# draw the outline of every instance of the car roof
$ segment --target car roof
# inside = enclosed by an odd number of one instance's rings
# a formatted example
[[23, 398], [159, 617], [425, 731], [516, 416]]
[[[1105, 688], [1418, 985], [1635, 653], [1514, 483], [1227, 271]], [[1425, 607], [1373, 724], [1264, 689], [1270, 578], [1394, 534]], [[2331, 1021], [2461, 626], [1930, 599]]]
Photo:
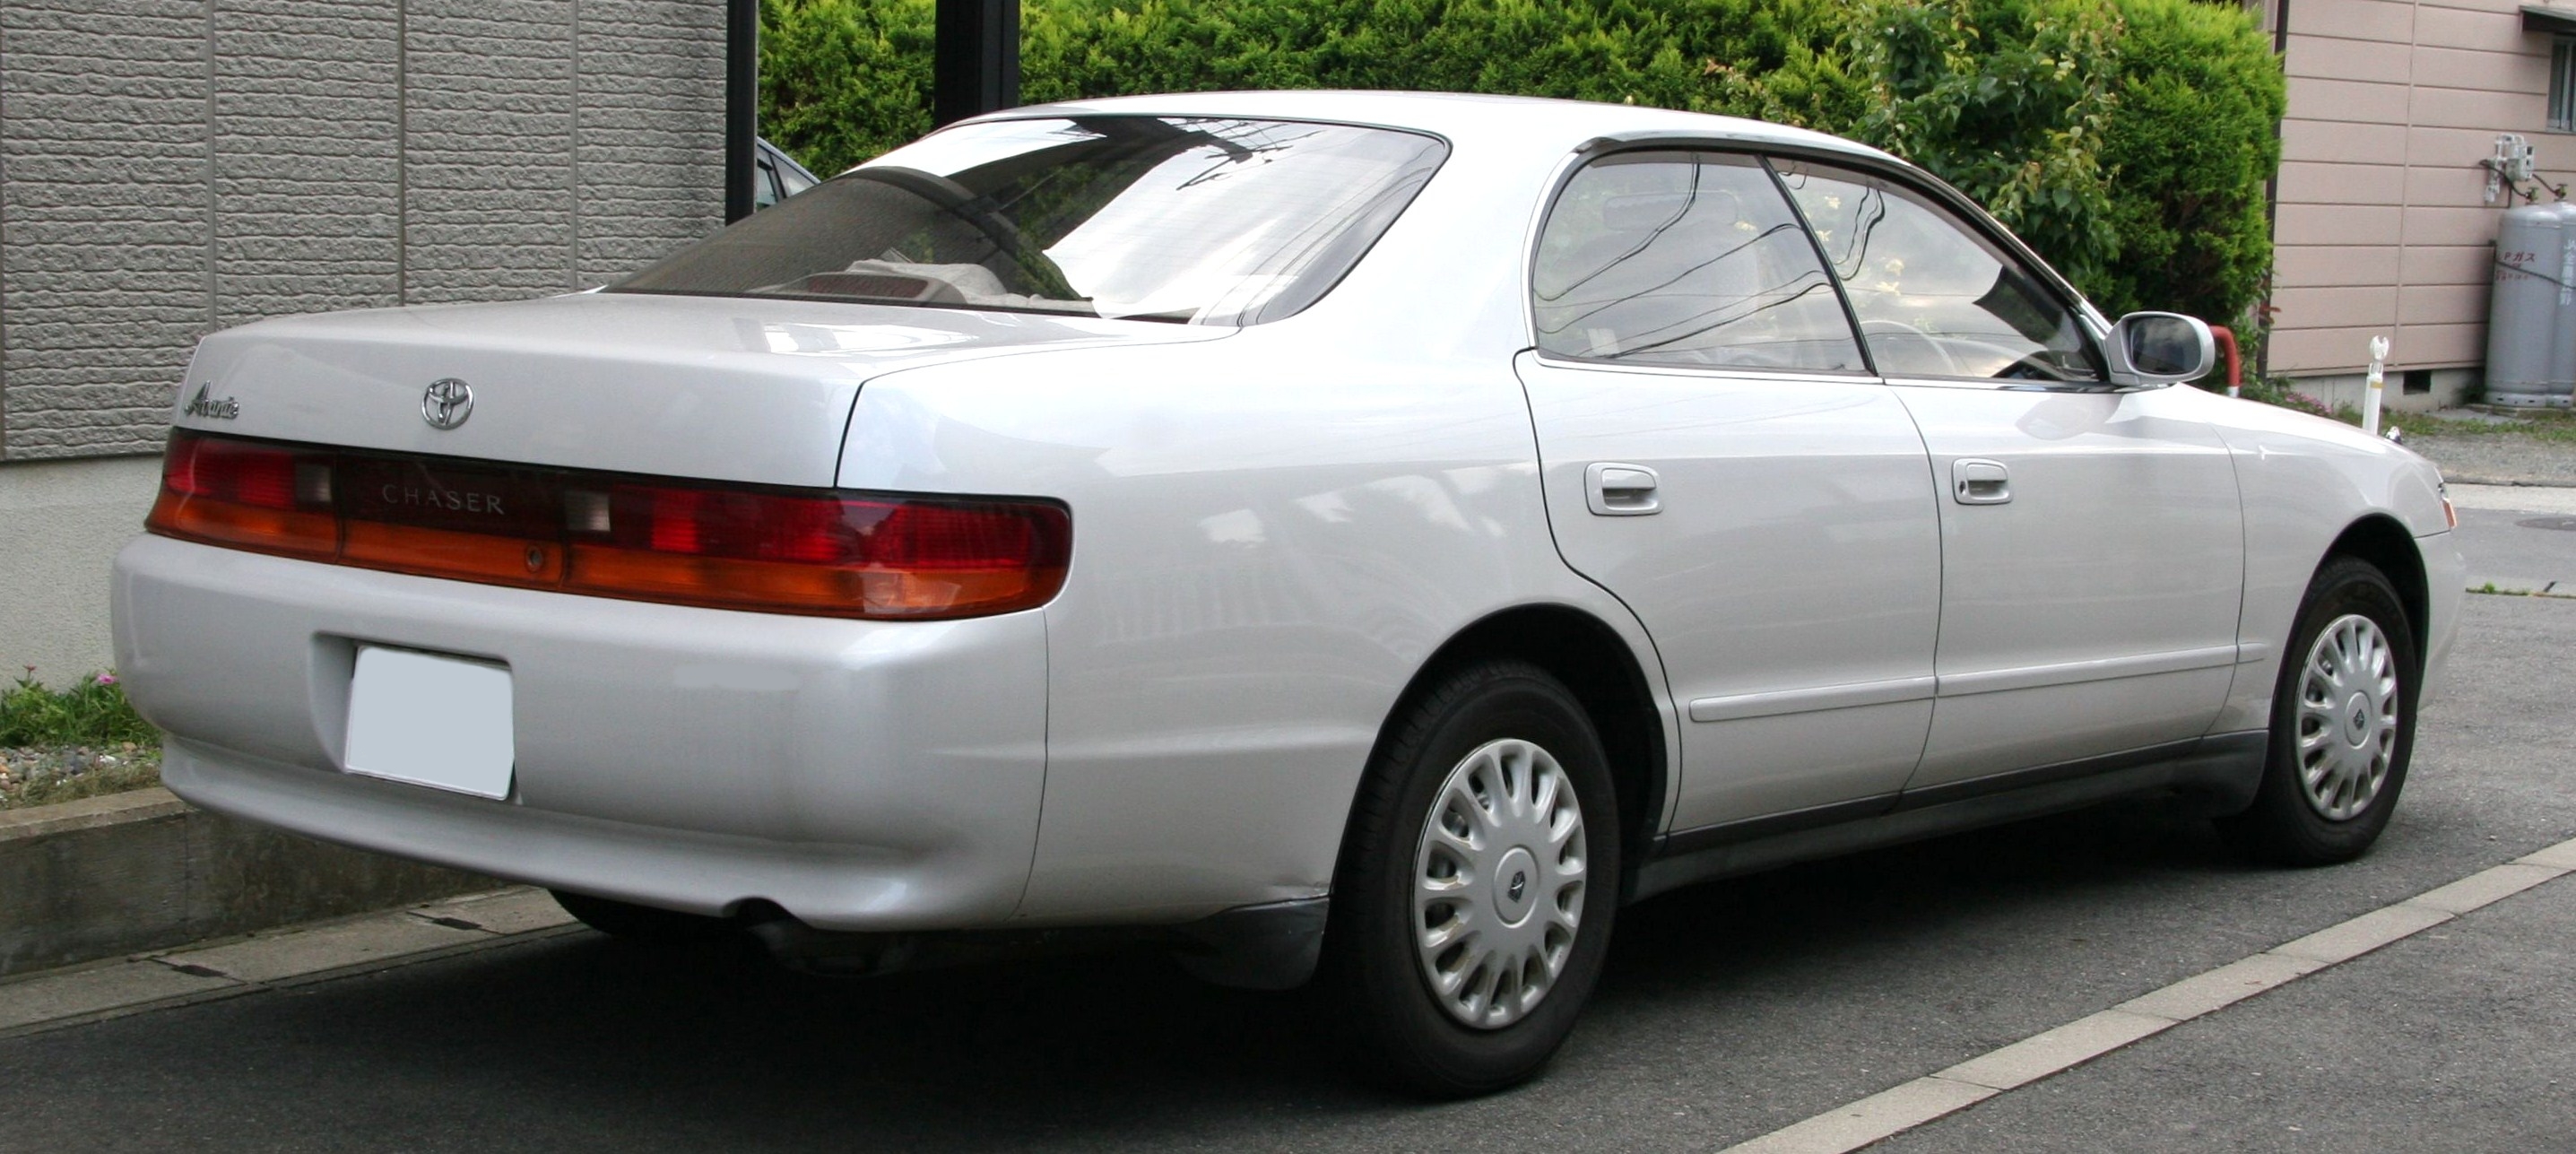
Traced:
[[975, 118], [984, 121], [1093, 114], [1241, 117], [1338, 122], [1430, 132], [1465, 147], [1515, 147], [1559, 155], [1598, 138], [1641, 143], [1664, 137], [1795, 147], [1887, 160], [1895, 159], [1880, 150], [1820, 132], [1757, 120], [1632, 105], [1517, 96], [1432, 92], [1340, 90], [1275, 90], [1146, 95], [1070, 101], [1016, 108]]

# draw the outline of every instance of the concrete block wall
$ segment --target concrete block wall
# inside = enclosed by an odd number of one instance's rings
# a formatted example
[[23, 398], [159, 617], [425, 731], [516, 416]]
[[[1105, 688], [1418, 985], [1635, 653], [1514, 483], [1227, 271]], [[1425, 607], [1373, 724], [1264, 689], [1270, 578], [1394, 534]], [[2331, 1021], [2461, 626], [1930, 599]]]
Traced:
[[0, 462], [153, 452], [189, 350], [202, 333], [265, 316], [329, 309], [523, 297], [583, 288], [617, 276], [718, 225], [721, 214], [723, 6], [715, 0], [9, 0], [0, 6]]
[[[105, 616], [60, 619], [51, 588], [23, 583], [27, 574], [105, 589], [105, 559], [137, 525], [151, 493], [148, 467], [49, 469], [39, 465], [157, 453], [193, 342], [207, 332], [268, 316], [337, 309], [529, 297], [590, 287], [622, 275], [717, 227], [722, 215], [723, 4], [718, 0], [0, 0], [0, 671], [31, 664], [70, 675], [107, 665]], [[118, 527], [100, 539], [64, 537], [71, 523]]]
[[195, 338], [213, 325], [208, 243], [207, 5], [201, 0], [12, 0], [0, 5], [0, 460], [146, 452], [155, 447], [176, 382]]

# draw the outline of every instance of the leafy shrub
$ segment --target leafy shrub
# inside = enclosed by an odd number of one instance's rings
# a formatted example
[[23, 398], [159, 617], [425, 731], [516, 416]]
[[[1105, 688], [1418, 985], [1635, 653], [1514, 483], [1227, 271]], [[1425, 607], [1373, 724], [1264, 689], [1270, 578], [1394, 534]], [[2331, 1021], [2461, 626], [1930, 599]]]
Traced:
[[2318, 399], [2308, 394], [2292, 390], [2287, 379], [2257, 377], [2244, 382], [2239, 393], [2243, 398], [2321, 417], [2337, 418], [2339, 414], [2330, 410]]
[[1858, 55], [1864, 71], [1873, 76], [1876, 98], [1852, 134], [1924, 166], [1977, 200], [2071, 279], [2089, 288], [2118, 252], [2119, 238], [2110, 221], [2109, 167], [2103, 157], [2104, 126], [2113, 116], [2120, 20], [2109, 0], [1884, 0], [1867, 6]]
[[933, 0], [762, 0], [759, 126], [763, 134], [819, 174], [832, 175], [929, 131], [935, 25]]
[[[1029, 103], [1140, 92], [1312, 88], [1397, 89], [1505, 93], [1630, 103], [1753, 116], [1855, 137], [1917, 162], [1976, 198], [2108, 309], [2169, 308], [2229, 321], [2252, 300], [2271, 255], [2262, 209], [2282, 103], [2279, 64], [2249, 18], [2231, 8], [2182, 0], [1024, 0], [1021, 97]], [[835, 172], [927, 130], [934, 0], [763, 0], [763, 131], [819, 171]]]
[[2107, 123], [2104, 152], [2119, 162], [2111, 188], [2110, 223], [2121, 239], [2121, 255], [2088, 289], [2113, 316], [2142, 307], [2178, 311], [2221, 324], [2240, 324], [2262, 288], [2272, 253], [2265, 187], [2280, 162], [2276, 126], [2286, 102], [2283, 72], [2251, 15], [2237, 8], [2185, 0], [2122, 0], [2128, 24], [2118, 91], [2119, 111]]
[[105, 674], [86, 678], [68, 690], [52, 690], [35, 681], [31, 668], [0, 694], [0, 747], [76, 744], [156, 743], [158, 732], [132, 709], [115, 677]]

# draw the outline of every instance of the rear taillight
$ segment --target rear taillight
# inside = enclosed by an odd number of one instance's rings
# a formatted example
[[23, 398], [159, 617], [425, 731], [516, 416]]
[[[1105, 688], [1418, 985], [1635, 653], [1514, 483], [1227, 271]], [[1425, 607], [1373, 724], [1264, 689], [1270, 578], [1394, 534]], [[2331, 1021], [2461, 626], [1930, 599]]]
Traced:
[[163, 487], [146, 523], [152, 531], [209, 542], [304, 556], [329, 556], [338, 550], [339, 525], [333, 510], [332, 471], [327, 457], [291, 449], [174, 433], [165, 458]]
[[1066, 509], [1054, 503], [786, 490], [655, 481], [246, 443], [181, 431], [171, 439], [162, 494], [146, 527], [164, 535], [384, 570], [631, 599], [746, 610], [873, 618], [954, 618], [1008, 612], [1044, 604], [1062, 587], [1070, 557], [1070, 524]]
[[675, 486], [620, 484], [600, 493], [575, 491], [566, 506], [572, 523], [569, 589], [718, 606], [763, 606], [798, 611], [835, 612], [834, 606], [855, 605], [870, 617], [950, 617], [1002, 612], [1043, 603], [1062, 585], [1069, 552], [1069, 519], [1061, 507], [1041, 503], [895, 499], [838, 495], [778, 495]]

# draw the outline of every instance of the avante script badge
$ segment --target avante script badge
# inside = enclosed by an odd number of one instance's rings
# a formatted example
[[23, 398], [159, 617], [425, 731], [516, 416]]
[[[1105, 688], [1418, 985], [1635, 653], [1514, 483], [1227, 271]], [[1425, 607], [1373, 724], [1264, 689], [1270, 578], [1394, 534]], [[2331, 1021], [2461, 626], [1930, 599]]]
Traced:
[[443, 378], [430, 384], [425, 392], [422, 404], [423, 417], [434, 429], [451, 430], [462, 425], [469, 418], [473, 405], [473, 393], [469, 385], [461, 379]]
[[218, 399], [210, 397], [211, 384], [202, 384], [193, 399], [182, 410], [185, 416], [227, 420], [237, 419], [241, 410], [238, 400], [230, 397]]

